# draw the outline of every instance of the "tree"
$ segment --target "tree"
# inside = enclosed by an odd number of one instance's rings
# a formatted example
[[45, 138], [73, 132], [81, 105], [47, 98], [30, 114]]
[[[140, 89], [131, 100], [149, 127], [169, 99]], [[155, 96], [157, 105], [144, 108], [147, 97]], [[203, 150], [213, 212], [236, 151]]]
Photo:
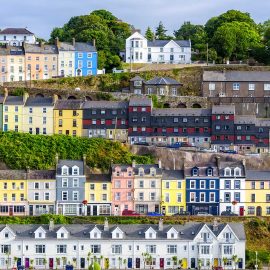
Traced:
[[120, 270], [120, 269], [122, 265], [122, 257], [118, 257], [118, 264], [119, 270]]
[[224, 269], [225, 270], [225, 268], [228, 262], [228, 258], [224, 257], [222, 258]]
[[57, 270], [59, 265], [60, 265], [60, 258], [58, 256], [56, 259], [56, 270]]
[[183, 263], [182, 259], [179, 259], [178, 262], [179, 268], [181, 269], [183, 265]]
[[173, 264], [173, 270], [177, 264], [178, 260], [177, 256], [173, 256], [172, 258]]
[[63, 270], [64, 270], [64, 266], [66, 265], [67, 259], [66, 257], [62, 257], [61, 260], [62, 258], [62, 262]]
[[18, 257], [14, 257], [13, 260], [13, 267], [14, 269], [17, 264], [18, 258]]
[[158, 27], [156, 29], [155, 35], [157, 39], [162, 40], [166, 40], [167, 38], [166, 33], [167, 31], [164, 26], [162, 22], [160, 20]]
[[149, 26], [148, 27], [145, 33], [145, 38], [150, 41], [153, 41], [155, 36], [154, 35], [153, 31], [151, 30]]
[[198, 259], [198, 269], [201, 270], [202, 264], [202, 260], [200, 259]]
[[90, 267], [90, 261], [92, 254], [91, 252], [88, 252], [87, 256], [88, 268]]
[[45, 257], [43, 260], [44, 269], [46, 270], [47, 264], [47, 259]]
[[237, 264], [239, 261], [238, 256], [237, 255], [233, 255], [232, 258], [232, 260], [234, 264], [235, 270], [237, 265]]
[[29, 269], [33, 269], [34, 268], [33, 263], [34, 265], [34, 260], [32, 259], [30, 259], [30, 265]]
[[125, 269], [126, 270], [127, 266], [127, 259], [123, 259], [123, 262]]

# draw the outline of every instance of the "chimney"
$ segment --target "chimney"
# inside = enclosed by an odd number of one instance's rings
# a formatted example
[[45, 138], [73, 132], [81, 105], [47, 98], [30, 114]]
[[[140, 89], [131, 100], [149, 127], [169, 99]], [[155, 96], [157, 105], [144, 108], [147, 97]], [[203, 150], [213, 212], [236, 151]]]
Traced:
[[218, 156], [216, 156], [216, 161], [218, 169], [219, 169], [220, 165], [220, 157]]
[[83, 154], [83, 163], [84, 169], [84, 173], [85, 175], [86, 167], [86, 154]]
[[109, 231], [109, 225], [107, 217], [105, 217], [104, 224], [104, 231]]
[[58, 95], [54, 94], [53, 97], [53, 104], [55, 104], [56, 103], [58, 99]]
[[216, 232], [218, 231], [218, 222], [216, 218], [215, 217], [213, 224], [213, 231]]
[[160, 159], [158, 161], [158, 166], [161, 170], [162, 166], [162, 163]]
[[160, 218], [158, 228], [159, 231], [163, 231], [163, 220], [164, 219]]
[[60, 46], [60, 42], [58, 37], [56, 37], [55, 40], [55, 44], [59, 49]]
[[96, 47], [96, 39], [93, 39], [93, 46]]
[[29, 96], [29, 95], [26, 91], [23, 95], [23, 103], [25, 104], [27, 99]]
[[52, 231], [54, 231], [54, 220], [52, 219], [50, 219], [49, 224], [49, 229], [50, 233]]
[[132, 166], [134, 169], [136, 165], [136, 161], [134, 159], [132, 162]]
[[4, 88], [4, 96], [5, 100], [8, 95], [8, 89], [6, 88]]
[[242, 163], [245, 168], [246, 164], [246, 159], [243, 159], [242, 162]]
[[76, 42], [74, 36], [72, 39], [72, 45], [75, 47]]

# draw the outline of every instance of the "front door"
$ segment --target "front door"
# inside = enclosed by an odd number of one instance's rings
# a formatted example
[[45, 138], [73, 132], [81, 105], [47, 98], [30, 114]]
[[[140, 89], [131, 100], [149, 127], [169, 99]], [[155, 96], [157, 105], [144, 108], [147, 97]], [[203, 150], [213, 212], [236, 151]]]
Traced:
[[196, 267], [195, 262], [195, 258], [191, 258], [191, 268], [195, 268]]
[[17, 261], [17, 269], [20, 265], [21, 267], [21, 258], [18, 258]]
[[117, 216], [119, 215], [119, 206], [117, 205], [115, 205], [114, 210], [114, 215]]
[[136, 268], [140, 268], [140, 258], [136, 258]]
[[261, 216], [262, 214], [262, 207], [260, 206], [259, 205], [256, 209], [256, 216]]
[[87, 216], [90, 216], [91, 214], [91, 206], [89, 205], [87, 205]]
[[52, 269], [53, 269], [54, 263], [54, 259], [53, 258], [49, 258], [49, 268]]
[[160, 268], [164, 268], [164, 258], [160, 258]]
[[40, 129], [38, 128], [36, 128], [36, 134], [38, 135], [40, 133]]
[[13, 206], [9, 206], [9, 216], [13, 216]]
[[29, 215], [32, 216], [33, 216], [33, 205], [30, 205], [29, 208]]
[[238, 269], [242, 269], [243, 267], [243, 259], [241, 258], [239, 258], [238, 263]]
[[132, 268], [132, 258], [128, 258], [128, 268]]
[[85, 268], [85, 258], [81, 258], [80, 261], [80, 268], [83, 269]]
[[30, 265], [29, 262], [29, 258], [25, 258], [25, 268], [28, 269]]
[[97, 205], [93, 205], [93, 216], [97, 216]]
[[242, 205], [239, 210], [239, 212], [240, 216], [244, 216], [244, 207]]
[[159, 205], [155, 205], [155, 212], [159, 213], [160, 212]]

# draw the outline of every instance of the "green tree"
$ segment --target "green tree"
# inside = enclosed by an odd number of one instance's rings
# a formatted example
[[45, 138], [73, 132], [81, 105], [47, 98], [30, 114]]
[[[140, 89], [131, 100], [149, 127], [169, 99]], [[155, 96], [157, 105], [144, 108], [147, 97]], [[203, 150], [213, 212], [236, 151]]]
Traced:
[[227, 257], [223, 257], [222, 259], [223, 263], [223, 266], [224, 270], [225, 270], [226, 266], [228, 262], [228, 258]]
[[237, 264], [239, 261], [238, 256], [237, 255], [233, 255], [232, 258], [232, 260], [234, 264], [234, 268], [236, 269]]
[[155, 35], [157, 39], [162, 40], [166, 40], [167, 38], [166, 33], [167, 31], [164, 26], [162, 22], [160, 20], [158, 27], [156, 29]]
[[173, 270], [177, 264], [178, 260], [177, 256], [173, 256], [172, 258], [173, 264]]
[[148, 27], [145, 33], [145, 38], [150, 41], [153, 41], [155, 36], [153, 32], [149, 26]]

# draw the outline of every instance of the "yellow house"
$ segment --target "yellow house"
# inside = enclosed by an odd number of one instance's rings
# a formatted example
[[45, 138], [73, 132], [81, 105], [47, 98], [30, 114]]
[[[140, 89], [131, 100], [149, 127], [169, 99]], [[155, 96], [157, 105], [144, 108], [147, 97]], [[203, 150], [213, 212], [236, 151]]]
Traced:
[[86, 215], [91, 215], [95, 216], [100, 215], [110, 215], [111, 213], [111, 179], [110, 175], [106, 174], [90, 174], [87, 178], [85, 185], [85, 199], [87, 203]]
[[62, 134], [81, 137], [82, 135], [83, 116], [83, 112], [82, 108], [83, 102], [82, 100], [58, 100], [55, 105], [54, 112], [54, 134]]
[[23, 170], [0, 170], [0, 215], [3, 216], [17, 216], [28, 215], [27, 188], [26, 172]]
[[10, 131], [23, 132], [23, 108], [28, 96], [28, 94], [24, 94], [24, 96], [7, 96], [3, 104], [3, 131]]
[[270, 171], [263, 171], [247, 170], [246, 177], [246, 188], [245, 186], [246, 191], [245, 198], [246, 196], [245, 211], [245, 216], [270, 216]]
[[36, 134], [53, 135], [53, 125], [54, 125], [53, 121], [54, 105], [57, 99], [56, 95], [53, 97], [28, 97], [23, 108], [23, 130], [21, 131], [32, 134]]
[[162, 182], [162, 194], [161, 211], [166, 215], [172, 215], [186, 210], [186, 194], [185, 190], [186, 186], [184, 178], [184, 172], [181, 170], [165, 170], [163, 171]]

